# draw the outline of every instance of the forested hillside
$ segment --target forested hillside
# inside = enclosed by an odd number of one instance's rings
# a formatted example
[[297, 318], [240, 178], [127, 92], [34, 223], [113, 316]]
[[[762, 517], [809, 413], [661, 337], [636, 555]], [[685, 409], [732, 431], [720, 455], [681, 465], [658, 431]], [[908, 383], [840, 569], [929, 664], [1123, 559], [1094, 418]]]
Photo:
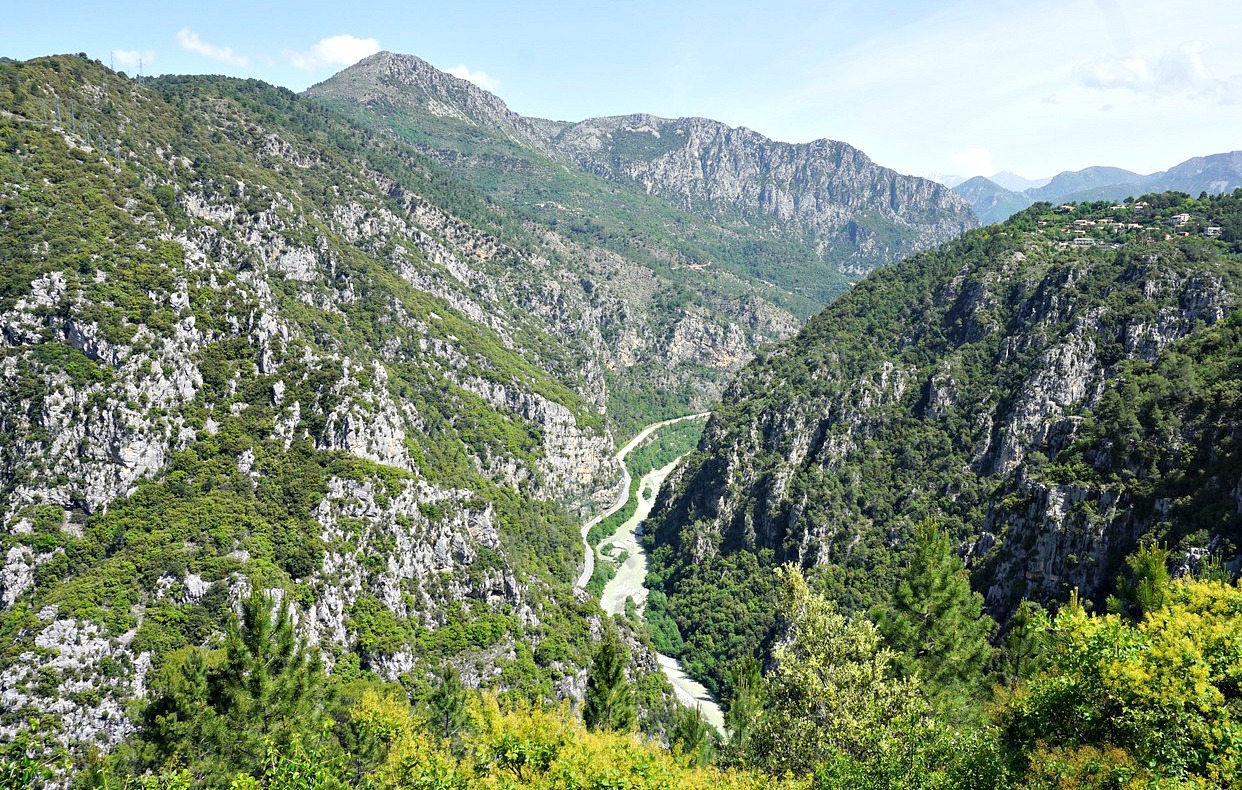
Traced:
[[[220, 646], [231, 610], [256, 585], [286, 601], [336, 677], [363, 675], [403, 682], [417, 695], [442, 661], [456, 666], [469, 686], [546, 700], [581, 698], [591, 646], [605, 629], [593, 601], [569, 588], [583, 561], [576, 520], [617, 481], [612, 434], [716, 400], [722, 377], [745, 361], [760, 343], [795, 331], [796, 314], [835, 292], [804, 296], [729, 267], [752, 256], [733, 233], [694, 214], [578, 174], [570, 180], [610, 205], [637, 211], [621, 236], [531, 219], [529, 204], [461, 173], [384, 126], [356, 123], [324, 104], [262, 83], [210, 76], [131, 80], [81, 56], [0, 63], [2, 383], [0, 389], [1, 630], [9, 638], [0, 662], [1, 736], [35, 736], [30, 749], [111, 749], [135, 733], [133, 702], [174, 655]], [[657, 733], [668, 724], [669, 699], [639, 632], [626, 627], [632, 677], [641, 683], [643, 727]], [[765, 265], [780, 269], [789, 252], [774, 241]]]
[[82, 58], [58, 57], [0, 66], [1, 261], [0, 506], [3, 547], [0, 684], [6, 707], [0, 731], [10, 736], [38, 720], [37, 736], [49, 745], [109, 748], [133, 730], [128, 703], [177, 650], [216, 643], [239, 595], [254, 584], [284, 592], [331, 667], [420, 684], [440, 660], [453, 660], [471, 684], [552, 698], [580, 696], [598, 611], [569, 588], [583, 561], [575, 514], [617, 479], [605, 417], [601, 306], [559, 291], [561, 271], [535, 248], [512, 246], [436, 204], [485, 205], [472, 193], [442, 181], [429, 163], [287, 91], [251, 81], [204, 77], [135, 82]]
[[1167, 193], [1120, 205], [1084, 204], [1069, 212], [1040, 203], [1010, 220], [878, 272], [811, 321], [797, 337], [768, 351], [745, 370], [712, 417], [698, 446], [657, 508], [648, 537], [654, 585], [663, 587], [667, 603], [652, 613], [667, 634], [669, 618], [679, 627], [682, 655], [700, 676], [722, 682], [726, 659], [767, 647], [774, 632], [771, 570], [784, 561], [804, 566], [822, 591], [849, 611], [865, 612], [888, 596], [910, 547], [914, 526], [926, 517], [941, 520], [991, 612], [1004, 623], [1024, 597], [1043, 603], [1065, 600], [1073, 590], [1101, 607], [1129, 555], [1143, 538], [1166, 545], [1184, 570], [1213, 554], [1235, 569], [1242, 544], [1242, 481], [1238, 298], [1242, 283], [1241, 194], [1198, 200]]
[[[519, 117], [494, 97], [409, 57], [382, 54], [307, 95], [224, 76], [132, 79], [79, 55], [0, 62], [0, 787], [274, 790], [528, 788], [872, 788], [1233, 787], [1240, 781], [1239, 566], [1242, 562], [1242, 195], [1195, 199], [1177, 192], [1059, 209], [1046, 204], [845, 283], [974, 223], [961, 201], [931, 184], [886, 171], [843, 142], [788, 146], [710, 121], [629, 116], [570, 124]], [[585, 549], [636, 509], [617, 501], [620, 456], [633, 477], [668, 463], [698, 441], [642, 531], [651, 561], [646, 611], [636, 595], [610, 617], [594, 597], [612, 566], [578, 589]], [[717, 693], [726, 733], [675, 700], [656, 651], [673, 654]], [[616, 454], [637, 427], [722, 400], [707, 425], [688, 419]], [[608, 504], [618, 511], [591, 532], [589, 516]], [[796, 322], [845, 292], [795, 336]]]

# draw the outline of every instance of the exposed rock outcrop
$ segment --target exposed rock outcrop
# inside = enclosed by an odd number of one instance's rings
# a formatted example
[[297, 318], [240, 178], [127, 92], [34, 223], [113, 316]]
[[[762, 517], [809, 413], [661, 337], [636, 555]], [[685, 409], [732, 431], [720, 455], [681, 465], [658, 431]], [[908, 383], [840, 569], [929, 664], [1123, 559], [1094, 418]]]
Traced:
[[[698, 453], [676, 474], [652, 516], [653, 541], [670, 559], [655, 568], [677, 613], [715, 577], [739, 588], [767, 573], [765, 564], [793, 561], [819, 570], [844, 603], [862, 607], [884, 600], [915, 522], [935, 516], [950, 530], [992, 612], [1003, 620], [1024, 596], [1045, 602], [1066, 598], [1072, 589], [1101, 604], [1141, 537], [1163, 541], [1188, 563], [1213, 552], [1230, 568], [1242, 561], [1242, 521], [1235, 505], [1242, 467], [1234, 447], [1242, 427], [1231, 405], [1239, 371], [1231, 355], [1242, 282], [1242, 262], [1230, 246], [1206, 240], [1168, 239], [1163, 217], [1143, 214], [1120, 243], [1083, 250], [1069, 246], [1067, 213], [1037, 212], [912, 258], [872, 277], [743, 371], [706, 428]], [[1224, 196], [1196, 210], [1199, 224], [1225, 222], [1237, 199]], [[679, 622], [688, 645], [725, 639], [719, 632], [698, 637], [702, 620], [686, 614]], [[1162, 199], [1166, 214], [1185, 210], [1175, 197]]]

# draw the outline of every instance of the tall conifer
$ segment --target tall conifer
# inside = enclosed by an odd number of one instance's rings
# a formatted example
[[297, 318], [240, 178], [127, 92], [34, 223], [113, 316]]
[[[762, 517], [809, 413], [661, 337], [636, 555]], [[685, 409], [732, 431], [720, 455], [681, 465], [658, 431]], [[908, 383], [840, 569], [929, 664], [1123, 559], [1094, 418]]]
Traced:
[[920, 676], [925, 694], [935, 708], [952, 719], [971, 718], [977, 711], [975, 703], [985, 688], [984, 673], [993, 653], [988, 639], [995, 628], [995, 622], [983, 612], [983, 597], [972, 591], [964, 565], [953, 549], [947, 532], [934, 521], [925, 521], [917, 527], [912, 555], [887, 607], [878, 614], [878, 626], [890, 648], [898, 652], [895, 665], [901, 677]]
[[590, 729], [629, 731], [634, 725], [636, 716], [633, 698], [625, 673], [628, 655], [615, 630], [609, 629], [594, 656], [589, 672], [584, 703], [584, 721]]

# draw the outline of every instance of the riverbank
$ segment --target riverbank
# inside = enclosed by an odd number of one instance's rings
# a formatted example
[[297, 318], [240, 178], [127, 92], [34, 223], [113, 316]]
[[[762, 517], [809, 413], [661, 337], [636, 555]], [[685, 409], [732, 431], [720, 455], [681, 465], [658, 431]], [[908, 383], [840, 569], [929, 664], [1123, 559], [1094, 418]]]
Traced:
[[[648, 593], [644, 585], [647, 568], [647, 557], [639, 539], [642, 525], [649, 514], [664, 482], [680, 461], [680, 457], [663, 467], [651, 471], [641, 477], [637, 490], [637, 506], [633, 514], [618, 529], [614, 535], [604, 538], [599, 547], [601, 554], [614, 557], [627, 556], [614, 577], [606, 584], [600, 599], [602, 610], [617, 616], [624, 616], [627, 600], [632, 598], [640, 615]], [[665, 676], [673, 686], [680, 701], [689, 707], [699, 709], [705, 721], [723, 734], [725, 730], [722, 711], [705, 687], [685, 674], [677, 659], [657, 653], [657, 659]], [[614, 506], [585, 524], [582, 533], [588, 556], [587, 568], [577, 584], [582, 588], [588, 583], [594, 571], [594, 549], [587, 539], [592, 527], [624, 507], [628, 503], [632, 477], [625, 465], [625, 458], [653, 432], [665, 426], [685, 420], [703, 418], [706, 414], [697, 414], [649, 425], [617, 453], [616, 457], [625, 470], [622, 495]]]
[[[619, 556], [624, 552], [628, 557], [606, 586], [601, 597], [601, 609], [616, 616], [625, 616], [627, 599], [633, 599], [640, 617], [649, 591], [644, 585], [647, 569], [647, 557], [639, 538], [642, 525], [649, 514], [662, 485], [682, 459], [678, 458], [663, 468], [651, 471], [641, 479], [638, 489], [638, 505], [635, 512], [612, 537], [605, 539], [600, 546], [601, 554]], [[724, 734], [723, 712], [705, 687], [687, 675], [675, 658], [657, 652], [657, 658], [663, 672], [673, 686], [680, 701], [689, 707], [699, 709], [705, 721]]]
[[688, 420], [705, 418], [711, 413], [705, 412], [671, 419], [651, 424], [647, 426], [635, 436], [614, 455], [614, 460], [620, 464], [623, 472], [623, 477], [617, 500], [607, 509], [586, 522], [581, 529], [581, 536], [585, 551], [585, 566], [583, 572], [575, 583], [575, 587], [585, 588], [594, 574], [595, 560], [595, 548], [590, 544], [589, 537], [590, 530], [597, 524], [623, 508], [629, 500], [632, 477], [625, 462], [627, 456], [653, 433], [663, 427]]

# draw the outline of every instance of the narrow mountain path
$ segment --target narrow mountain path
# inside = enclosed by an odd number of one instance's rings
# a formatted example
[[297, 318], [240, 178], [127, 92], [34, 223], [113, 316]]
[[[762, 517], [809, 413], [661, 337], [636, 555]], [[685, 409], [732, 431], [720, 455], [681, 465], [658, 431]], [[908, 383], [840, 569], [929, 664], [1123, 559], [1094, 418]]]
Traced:
[[[682, 459], [678, 458], [664, 467], [651, 471], [641, 478], [637, 493], [637, 507], [634, 514], [610, 537], [601, 542], [600, 548], [613, 556], [628, 555], [614, 578], [606, 585], [601, 598], [601, 608], [612, 615], [624, 615], [627, 598], [633, 598], [640, 612], [649, 592], [644, 586], [647, 566], [646, 554], [638, 539], [643, 521], [648, 517], [662, 484]], [[657, 653], [657, 660], [682, 703], [700, 710], [704, 719], [723, 734], [724, 724], [722, 711], [705, 687], [685, 674], [677, 659]], [[618, 452], [616, 458], [624, 465], [625, 457], [656, 429], [684, 420], [703, 418], [707, 414], [695, 414], [658, 423], [648, 426]], [[583, 527], [584, 544], [591, 527], [626, 505], [631, 479], [627, 468], [624, 473], [624, 494], [612, 508], [590, 521]], [[587, 572], [579, 579], [578, 587], [585, 586], [594, 570], [594, 548], [587, 545]]]

